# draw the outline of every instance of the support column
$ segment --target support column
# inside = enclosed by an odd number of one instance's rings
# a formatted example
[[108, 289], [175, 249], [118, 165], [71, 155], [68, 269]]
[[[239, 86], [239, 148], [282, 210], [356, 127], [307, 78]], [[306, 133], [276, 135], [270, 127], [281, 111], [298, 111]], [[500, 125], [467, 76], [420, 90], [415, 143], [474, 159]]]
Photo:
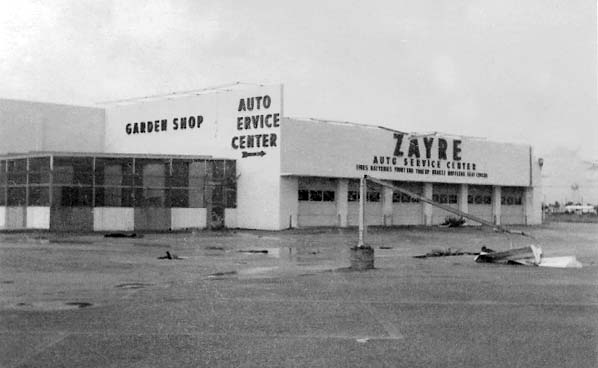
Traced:
[[393, 196], [393, 192], [392, 188], [387, 187], [383, 187], [382, 199], [383, 201], [383, 222], [384, 226], [392, 226], [393, 222], [393, 200], [392, 202]]
[[349, 183], [348, 179], [337, 179], [336, 196], [336, 203], [338, 222], [339, 227], [348, 227], [348, 191]]
[[533, 219], [534, 211], [534, 203], [533, 196], [534, 192], [533, 187], [527, 187], [523, 189], [522, 201], [524, 217], [524, 224], [527, 225], [534, 223]]
[[298, 209], [299, 205], [298, 198], [298, 193], [299, 181], [298, 177], [284, 176], [280, 180], [280, 210], [279, 229], [295, 228], [298, 227]]
[[468, 185], [466, 184], [460, 184], [459, 190], [458, 203], [458, 209], [463, 212], [468, 213], [469, 213], [468, 208]]
[[[432, 221], [433, 207], [431, 204], [426, 203], [422, 203], [423, 205], [423, 223], [427, 226], [432, 225]], [[433, 184], [431, 183], [424, 183], [423, 186], [423, 196], [427, 198], [432, 199], [433, 193]]]
[[493, 186], [492, 189], [492, 208], [493, 222], [496, 226], [501, 224], [501, 195], [502, 191], [500, 186]]

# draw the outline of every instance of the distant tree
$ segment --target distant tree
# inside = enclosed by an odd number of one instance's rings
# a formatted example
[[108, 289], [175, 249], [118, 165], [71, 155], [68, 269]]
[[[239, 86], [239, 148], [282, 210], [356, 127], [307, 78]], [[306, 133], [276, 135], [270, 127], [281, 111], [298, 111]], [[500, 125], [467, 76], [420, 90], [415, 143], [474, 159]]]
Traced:
[[566, 202], [565, 206], [569, 206], [575, 204], [571, 201], [567, 201], [569, 202]]

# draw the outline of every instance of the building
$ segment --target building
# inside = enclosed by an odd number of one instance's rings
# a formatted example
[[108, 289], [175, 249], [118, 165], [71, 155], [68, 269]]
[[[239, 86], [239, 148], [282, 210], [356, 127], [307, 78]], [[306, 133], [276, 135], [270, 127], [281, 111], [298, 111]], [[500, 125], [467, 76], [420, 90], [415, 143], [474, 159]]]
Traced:
[[[315, 226], [352, 226], [357, 224], [359, 178], [365, 174], [390, 182], [498, 224], [537, 224], [541, 222], [540, 166], [529, 145], [493, 142], [484, 139], [437, 134], [413, 134], [376, 126], [284, 117], [282, 85], [250, 86], [233, 85], [228, 87], [109, 103], [100, 108], [70, 106], [0, 99], [0, 196], [0, 229], [94, 230], [99, 231], [158, 230], [220, 226], [271, 230]], [[448, 213], [404, 195], [373, 185], [368, 188], [366, 210], [368, 225], [434, 225], [444, 221]]]

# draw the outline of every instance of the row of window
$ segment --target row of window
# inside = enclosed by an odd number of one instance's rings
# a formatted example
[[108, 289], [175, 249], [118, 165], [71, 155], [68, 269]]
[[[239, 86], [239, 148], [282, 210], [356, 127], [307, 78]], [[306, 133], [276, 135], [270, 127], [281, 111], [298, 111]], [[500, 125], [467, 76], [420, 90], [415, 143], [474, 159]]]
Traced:
[[174, 187], [182, 187], [193, 186], [196, 182], [204, 180], [233, 180], [236, 176], [235, 160], [202, 160], [168, 159], [117, 158], [71, 157], [54, 157], [53, 166], [53, 171], [50, 170], [50, 157], [29, 158], [6, 160], [0, 160], [0, 185], [50, 184], [50, 173], [54, 184], [97, 185], [152, 186], [156, 183], [161, 183], [157, 186]]
[[305, 201], [326, 202], [335, 202], [335, 192], [326, 190], [298, 190], [298, 197], [299, 201]]
[[212, 205], [232, 208], [236, 208], [236, 191], [234, 187], [213, 186], [197, 190], [185, 188], [181, 189], [123, 187], [98, 187], [94, 188], [90, 186], [52, 186], [52, 204], [50, 200], [50, 186], [30, 186], [27, 194], [27, 187], [0, 187], [0, 206], [51, 206], [74, 207], [168, 207], [199, 208], [205, 208], [207, 204], [206, 198], [210, 198]]
[[[299, 190], [298, 195], [299, 201], [335, 202], [335, 191], [309, 190]], [[458, 204], [458, 194], [433, 194], [432, 200], [442, 204]], [[492, 204], [492, 197], [489, 195], [468, 195], [468, 204], [483, 204], [488, 205]], [[403, 193], [397, 192], [393, 192], [393, 203], [418, 203], [419, 199], [415, 198]], [[522, 205], [522, 196], [501, 196], [501, 205]], [[367, 202], [380, 202], [382, 193], [373, 191], [367, 191]], [[347, 201], [352, 202], [359, 201], [360, 196], [358, 191], [348, 191]]]

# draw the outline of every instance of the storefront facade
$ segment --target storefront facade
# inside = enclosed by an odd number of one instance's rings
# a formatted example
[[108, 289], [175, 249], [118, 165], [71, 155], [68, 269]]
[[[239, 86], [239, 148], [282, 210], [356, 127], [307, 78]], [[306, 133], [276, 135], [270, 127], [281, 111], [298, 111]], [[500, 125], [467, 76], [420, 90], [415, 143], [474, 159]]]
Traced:
[[[411, 134], [380, 127], [315, 120], [301, 120], [284, 117], [282, 85], [270, 85], [228, 89], [127, 101], [107, 105], [101, 109], [73, 107], [78, 114], [74, 119], [67, 106], [13, 101], [1, 101], [0, 118], [4, 127], [0, 132], [0, 144], [10, 148], [3, 151], [4, 171], [17, 154], [34, 157], [35, 152], [60, 150], [64, 154], [91, 158], [97, 170], [98, 158], [133, 158], [148, 165], [137, 168], [136, 175], [147, 176], [135, 185], [139, 201], [133, 208], [171, 208], [177, 187], [171, 185], [177, 161], [227, 162], [223, 167], [234, 167], [234, 179], [229, 175], [223, 191], [228, 194], [223, 223], [228, 227], [275, 230], [295, 227], [356, 225], [359, 199], [358, 180], [363, 175], [373, 176], [494, 222], [506, 224], [535, 224], [541, 222], [540, 199], [540, 168], [530, 146], [439, 134]], [[371, 186], [368, 190], [366, 217], [369, 225], [433, 225], [443, 222], [447, 213], [388, 189]], [[170, 221], [152, 223], [160, 214], [133, 210], [133, 229], [157, 230], [192, 227], [209, 227], [212, 200], [205, 200], [195, 206], [203, 211], [170, 212]], [[26, 229], [39, 227], [39, 221], [16, 220], [9, 207], [18, 193], [6, 179], [4, 186], [0, 181], [0, 194], [5, 193], [0, 203], [0, 229], [13, 228], [17, 222]], [[30, 138], [18, 147], [8, 141], [21, 130], [31, 131]], [[187, 177], [184, 190], [200, 191], [199, 184]], [[94, 189], [92, 208], [105, 206], [95, 200], [102, 188]], [[93, 216], [91, 230], [107, 231]], [[38, 114], [23, 119], [33, 105]], [[55, 213], [44, 225], [61, 216]]]

